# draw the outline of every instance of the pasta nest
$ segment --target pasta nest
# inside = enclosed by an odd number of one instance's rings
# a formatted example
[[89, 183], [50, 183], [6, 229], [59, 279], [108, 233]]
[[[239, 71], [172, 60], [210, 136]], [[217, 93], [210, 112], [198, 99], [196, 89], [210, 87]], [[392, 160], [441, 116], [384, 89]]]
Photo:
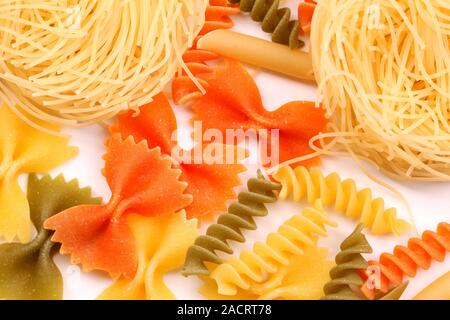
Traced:
[[398, 179], [450, 181], [450, 127], [449, 123], [450, 93], [450, 16], [448, 1], [409, 0], [329, 0], [319, 2], [314, 14], [311, 33], [311, 49], [315, 74], [323, 100], [317, 103], [322, 103], [331, 121], [329, 131], [316, 137], [322, 144], [319, 151], [323, 154], [337, 155], [346, 154], [367, 160], [385, 173]]
[[2, 44], [0, 48], [0, 98], [7, 102], [14, 111], [30, 124], [43, 128], [38, 119], [50, 123], [71, 126], [88, 125], [111, 117], [124, 110], [136, 108], [149, 102], [171, 79], [178, 70], [184, 67], [182, 56], [185, 50], [190, 47], [204, 23], [207, 0], [176, 0], [170, 1], [148, 0], [137, 0], [47, 1], [43, 0], [25, 1], [0, 0], [0, 37]]

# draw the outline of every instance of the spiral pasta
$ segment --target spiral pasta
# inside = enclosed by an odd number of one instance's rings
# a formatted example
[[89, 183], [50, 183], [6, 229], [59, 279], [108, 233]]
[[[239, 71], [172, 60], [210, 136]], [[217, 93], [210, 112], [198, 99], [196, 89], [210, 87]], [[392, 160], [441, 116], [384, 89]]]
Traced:
[[324, 287], [325, 296], [322, 297], [321, 300], [363, 300], [364, 296], [354, 290], [355, 287], [359, 287], [364, 283], [357, 271], [366, 269], [368, 267], [368, 263], [362, 255], [364, 253], [372, 253], [372, 249], [362, 231], [364, 224], [359, 224], [349, 237], [344, 240], [340, 246], [341, 251], [337, 255], [335, 259], [336, 265], [330, 272], [331, 279]]
[[262, 23], [262, 30], [268, 33], [272, 33], [272, 41], [278, 43], [286, 45], [293, 49], [304, 46], [304, 42], [299, 39], [299, 22], [296, 20], [291, 20], [291, 10], [288, 8], [280, 8], [280, 0], [274, 0], [269, 1], [265, 0], [229, 0], [230, 3], [239, 3], [241, 12], [250, 12], [250, 15], [253, 20]]
[[[379, 271], [379, 288], [381, 292], [386, 292], [391, 288], [402, 283], [404, 274], [413, 278], [416, 275], [417, 269], [428, 269], [433, 260], [441, 262], [444, 261], [447, 252], [450, 251], [450, 224], [445, 222], [438, 225], [437, 232], [429, 231], [424, 232], [421, 239], [417, 238], [410, 239], [407, 246], [395, 246], [393, 254], [387, 253], [383, 253], [378, 262], [374, 261], [369, 262], [372, 268], [377, 268]], [[370, 277], [362, 287], [362, 291], [368, 298], [372, 299], [376, 296], [377, 290], [377, 284], [373, 284], [373, 278]]]
[[409, 283], [408, 281], [407, 281], [392, 289], [392, 290], [385, 294], [383, 294], [376, 298], [379, 300], [399, 300], [406, 289]]
[[303, 210], [302, 214], [297, 215], [288, 220], [280, 227], [276, 233], [269, 234], [265, 243], [258, 242], [254, 244], [253, 251], [244, 250], [240, 254], [239, 258], [233, 258], [222, 264], [212, 271], [210, 277], [216, 281], [219, 294], [226, 295], [234, 295], [238, 292], [238, 288], [249, 290], [254, 285], [260, 284], [267, 280], [270, 274], [276, 273], [280, 268], [289, 264], [290, 259], [294, 256], [303, 254], [304, 249], [315, 245], [319, 236], [326, 236], [326, 226], [336, 227], [338, 225], [332, 221], [323, 209], [321, 202], [317, 200], [314, 207], [309, 207]]
[[325, 207], [334, 205], [335, 210], [344, 213], [347, 217], [358, 219], [375, 234], [393, 233], [398, 235], [408, 230], [410, 226], [406, 221], [397, 218], [395, 208], [385, 209], [384, 200], [380, 198], [373, 199], [372, 193], [370, 189], [358, 190], [354, 180], [350, 179], [342, 181], [337, 173], [333, 173], [325, 177], [321, 171], [314, 169], [308, 169], [302, 166], [297, 167], [295, 170], [288, 166], [284, 166], [277, 171], [274, 175], [274, 179], [282, 184], [282, 189], [279, 195], [280, 199], [285, 199], [292, 195], [294, 201], [299, 201], [305, 198], [309, 203], [313, 203], [317, 199], [321, 199]]
[[233, 27], [233, 22], [229, 16], [240, 12], [239, 9], [228, 4], [227, 0], [209, 0], [209, 5], [206, 10], [205, 19], [205, 23], [198, 36], [193, 46], [183, 54], [183, 60], [186, 66], [184, 70], [180, 70], [172, 82], [172, 93], [174, 102], [179, 105], [186, 104], [196, 100], [204, 94], [204, 90], [207, 89], [208, 84], [204, 77], [213, 72], [213, 68], [205, 62], [216, 59], [219, 57], [216, 53], [210, 51], [197, 48], [197, 44], [198, 40], [211, 31], [221, 29], [229, 29]]
[[208, 277], [202, 277], [203, 285], [198, 289], [204, 298], [211, 300], [318, 300], [323, 294], [323, 287], [329, 279], [329, 272], [334, 265], [334, 261], [330, 261], [328, 258], [330, 252], [328, 248], [316, 246], [305, 247], [303, 255], [297, 255], [289, 259], [289, 264], [280, 268], [275, 274], [270, 275], [268, 280], [261, 284], [253, 285], [250, 290], [239, 290], [237, 294], [232, 296], [226, 295], [220, 295], [217, 291], [217, 286], [216, 282]]
[[204, 263], [205, 261], [219, 264], [223, 262], [221, 258], [214, 252], [218, 250], [232, 255], [233, 251], [227, 241], [232, 240], [244, 243], [245, 239], [240, 229], [255, 230], [257, 227], [253, 217], [259, 217], [266, 216], [268, 213], [265, 203], [273, 203], [278, 201], [274, 191], [282, 189], [280, 185], [265, 179], [260, 170], [256, 178], [250, 179], [247, 184], [248, 191], [241, 192], [238, 196], [238, 201], [230, 205], [227, 212], [219, 216], [217, 223], [212, 225], [207, 229], [206, 234], [197, 238], [195, 242], [188, 250], [188, 251], [182, 274], [186, 276], [193, 275], [209, 275], [210, 272]]

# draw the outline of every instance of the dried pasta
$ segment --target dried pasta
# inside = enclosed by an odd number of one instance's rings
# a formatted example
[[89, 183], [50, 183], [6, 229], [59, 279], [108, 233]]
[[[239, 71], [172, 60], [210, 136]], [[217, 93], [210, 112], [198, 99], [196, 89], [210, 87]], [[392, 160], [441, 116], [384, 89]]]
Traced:
[[325, 294], [320, 300], [365, 300], [365, 296], [354, 288], [359, 289], [363, 283], [363, 281], [358, 272], [360, 270], [364, 270], [368, 267], [368, 263], [362, 254], [367, 253], [372, 253], [372, 249], [362, 231], [365, 225], [359, 224], [349, 237], [344, 240], [340, 246], [341, 251], [337, 255], [335, 259], [336, 265], [330, 272], [331, 280], [327, 283], [325, 285], [323, 290]]
[[27, 195], [30, 206], [30, 215], [38, 235], [30, 242], [25, 244], [11, 243], [0, 245], [0, 299], [46, 299], [63, 299], [63, 277], [52, 259], [55, 252], [54, 248], [55, 244], [50, 239], [53, 232], [43, 229], [43, 223], [47, 218], [65, 209], [81, 204], [100, 203], [101, 199], [92, 197], [90, 188], [80, 189], [76, 180], [66, 182], [63, 175], [53, 179], [49, 176], [45, 176], [39, 179], [35, 174], [30, 174], [28, 181], [28, 190]]
[[432, 283], [417, 295], [414, 298], [414, 300], [450, 300], [450, 271], [444, 275], [439, 278]]
[[206, 10], [205, 19], [205, 23], [196, 40], [193, 46], [183, 54], [183, 60], [186, 65], [186, 69], [190, 72], [181, 71], [176, 75], [172, 83], [172, 94], [174, 102], [179, 105], [190, 103], [202, 96], [207, 88], [207, 82], [203, 79], [208, 75], [215, 70], [205, 62], [219, 58], [219, 56], [213, 52], [197, 48], [197, 41], [204, 35], [214, 30], [223, 29], [228, 29], [232, 28], [234, 24], [229, 16], [240, 12], [239, 8], [230, 5], [227, 0], [209, 0], [209, 5]]
[[377, 297], [378, 300], [399, 300], [406, 289], [409, 283], [408, 281], [407, 281], [403, 283], [394, 288], [390, 291], [387, 293]]
[[287, 45], [292, 49], [296, 49], [305, 45], [305, 43], [299, 39], [299, 22], [296, 20], [291, 20], [291, 10], [288, 8], [280, 8], [280, 0], [274, 0], [268, 1], [266, 0], [227, 0], [231, 3], [238, 3], [239, 7], [242, 12], [249, 12], [251, 17], [254, 21], [261, 22], [263, 31], [272, 34], [272, 41], [276, 43]]
[[130, 227], [136, 240], [136, 249], [138, 253], [138, 268], [135, 277], [131, 280], [122, 278], [118, 280], [104, 291], [98, 299], [113, 300], [152, 300], [175, 299], [175, 296], [165, 284], [163, 278], [166, 273], [175, 269], [181, 266], [185, 258], [187, 249], [194, 241], [198, 233], [196, 219], [187, 220], [185, 212], [182, 211], [176, 214], [157, 217], [145, 217], [132, 214], [129, 218]]
[[450, 92], [450, 15], [448, 1], [410, 0], [327, 0], [318, 2], [311, 25], [311, 49], [315, 76], [319, 85], [319, 97], [317, 103], [322, 105], [330, 119], [329, 131], [311, 140], [323, 142], [317, 150], [319, 154], [336, 155], [348, 155], [366, 160], [376, 168], [390, 176], [402, 180], [425, 180], [450, 181], [450, 128], [449, 124]]
[[[32, 227], [28, 202], [26, 196], [18, 185], [18, 178], [22, 173], [33, 172], [47, 172], [77, 155], [79, 149], [68, 146], [68, 139], [51, 135], [35, 129], [20, 119], [5, 105], [0, 105], [0, 237], [4, 238], [9, 242], [16, 238], [21, 242], [25, 243], [31, 241]], [[55, 126], [53, 130], [59, 130]]]
[[186, 276], [193, 275], [209, 275], [210, 272], [204, 262], [210, 262], [218, 265], [224, 261], [216, 254], [216, 250], [230, 254], [234, 252], [228, 243], [229, 240], [244, 242], [245, 238], [240, 229], [255, 230], [257, 227], [253, 217], [262, 217], [267, 215], [268, 211], [264, 204], [276, 202], [277, 198], [274, 192], [280, 189], [280, 185], [265, 179], [259, 170], [257, 178], [250, 179], [247, 184], [248, 190], [241, 192], [238, 196], [238, 201], [230, 205], [227, 212], [219, 216], [217, 223], [208, 227], [205, 235], [198, 237], [188, 251], [182, 274]]
[[327, 248], [322, 248], [313, 246], [305, 248], [303, 254], [294, 256], [286, 267], [281, 268], [268, 282], [271, 285], [264, 284], [256, 291], [260, 293], [259, 300], [315, 300], [321, 298], [323, 285], [329, 280], [329, 270], [333, 267], [334, 263], [328, 259], [329, 251]]
[[[360, 288], [363, 283], [361, 272], [369, 266], [367, 260], [361, 255], [365, 253], [372, 253], [372, 248], [362, 232], [364, 225], [360, 223], [352, 233], [352, 234], [343, 241], [340, 247], [341, 251], [337, 255], [335, 260], [336, 266], [330, 272], [331, 280], [325, 284], [323, 290], [325, 294], [320, 300], [367, 300]], [[399, 300], [409, 282], [406, 282], [399, 285], [388, 292], [377, 296], [377, 300]]]
[[278, 272], [270, 276], [268, 281], [257, 286], [252, 286], [251, 290], [245, 290], [239, 289], [236, 295], [231, 296], [227, 295], [219, 295], [216, 282], [209, 278], [203, 278], [203, 284], [199, 291], [206, 299], [235, 300], [257, 300], [312, 300], [319, 299], [323, 294], [323, 286], [329, 279], [329, 271], [334, 266], [334, 262], [328, 260], [329, 250], [325, 248], [321, 248], [315, 246], [305, 248], [303, 254], [292, 257], [287, 265], [280, 268]]
[[210, 277], [216, 281], [219, 293], [225, 295], [234, 295], [238, 292], [238, 288], [249, 290], [255, 285], [261, 284], [268, 280], [269, 275], [276, 273], [284, 266], [288, 266], [290, 258], [294, 256], [303, 254], [305, 248], [316, 245], [318, 236], [326, 237], [326, 226], [338, 226], [327, 215], [323, 209], [320, 200], [315, 203], [315, 207], [311, 207], [304, 209], [303, 213], [295, 216], [288, 220], [280, 227], [276, 233], [269, 234], [265, 243], [256, 242], [252, 251], [244, 250], [240, 253], [239, 258], [232, 258], [216, 267], [211, 273]]
[[[201, 121], [203, 134], [209, 129], [221, 131], [223, 137], [229, 137], [230, 128], [236, 130], [234, 139], [226, 139], [229, 144], [238, 143], [246, 139], [246, 135], [253, 134], [258, 137], [261, 143], [261, 164], [268, 167], [277, 165], [282, 162], [301, 155], [308, 155], [313, 152], [309, 145], [309, 140], [325, 128], [327, 121], [322, 110], [314, 107], [314, 103], [305, 101], [290, 101], [274, 111], [268, 111], [264, 108], [259, 90], [254, 80], [239, 62], [226, 60], [223, 65], [216, 67], [214, 75], [208, 80], [209, 86], [207, 93], [193, 104], [192, 109], [195, 113], [192, 121]], [[301, 164], [309, 166], [320, 163], [320, 158], [315, 157]]]
[[306, 1], [300, 3], [298, 7], [298, 13], [299, 27], [301, 31], [300, 33], [302, 34], [306, 34], [310, 33], [311, 29], [311, 25], [313, 17], [317, 3], [315, 1], [311, 0], [304, 0]]
[[404, 275], [411, 277], [415, 276], [418, 269], [428, 269], [433, 261], [437, 261], [441, 262], [445, 260], [446, 254], [450, 249], [450, 223], [443, 222], [437, 226], [437, 232], [429, 231], [424, 232], [421, 239], [417, 238], [410, 239], [407, 246], [395, 246], [393, 254], [387, 253], [382, 253], [378, 261], [370, 261], [370, 265], [379, 269], [380, 276], [379, 283], [370, 277], [362, 287], [363, 292], [369, 299], [373, 299], [376, 295], [378, 289], [382, 292], [387, 292], [394, 286], [402, 284]]
[[408, 230], [410, 226], [405, 220], [397, 219], [395, 208], [385, 209], [384, 200], [380, 198], [373, 199], [372, 193], [370, 189], [358, 190], [355, 181], [350, 179], [342, 181], [337, 173], [333, 173], [327, 176], [318, 170], [314, 169], [310, 170], [301, 166], [296, 168], [295, 170], [288, 166], [284, 166], [277, 171], [273, 176], [275, 180], [280, 182], [283, 187], [280, 193], [280, 199], [286, 199], [291, 195], [295, 202], [305, 199], [311, 204], [317, 199], [321, 199], [325, 207], [333, 206], [336, 211], [344, 213], [347, 216], [354, 219], [358, 219], [375, 234], [393, 233], [398, 235]]
[[[172, 136], [178, 129], [175, 115], [167, 99], [164, 94], [160, 94], [149, 104], [141, 107], [139, 115], [136, 115], [131, 111], [119, 116], [117, 121], [110, 129], [110, 133], [120, 133], [124, 139], [132, 135], [136, 142], [146, 141], [150, 148], [159, 147], [163, 155], [172, 157], [174, 167], [181, 170], [180, 181], [187, 183], [186, 193], [192, 195], [193, 200], [191, 204], [185, 208], [188, 218], [196, 217], [202, 220], [210, 219], [213, 214], [220, 211], [225, 211], [227, 207], [226, 202], [236, 198], [235, 188], [242, 184], [238, 175], [246, 170], [244, 166], [239, 163], [239, 153], [237, 149], [217, 143], [208, 143], [204, 141], [198, 141], [202, 148], [199, 152], [201, 159], [196, 164], [196, 149], [188, 151], [189, 157], [186, 162], [184, 157], [176, 151], [182, 149], [178, 144], [177, 137]], [[212, 147], [213, 151], [220, 150], [217, 154], [221, 154], [225, 157], [210, 159], [205, 151]], [[229, 162], [224, 158], [230, 153], [236, 156], [235, 161]], [[241, 152], [244, 157], [245, 152]]]
[[91, 124], [113, 116], [125, 110], [132, 109], [136, 110], [142, 105], [151, 101], [152, 97], [159, 93], [172, 78], [179, 67], [186, 68], [181, 56], [193, 42], [197, 34], [203, 26], [207, 0], [140, 0], [128, 1], [120, 0], [58, 1], [35, 0], [27, 5], [19, 1], [1, 0], [0, 5], [1, 16], [0, 20], [2, 45], [0, 49], [0, 96], [25, 121], [37, 128], [49, 130], [34, 119], [65, 126], [77, 126]]
[[241, 62], [303, 80], [311, 82], [315, 82], [311, 54], [298, 50], [290, 50], [287, 46], [267, 41], [263, 39], [228, 30], [216, 30], [207, 34], [197, 42], [197, 46], [199, 49], [211, 51], [221, 56], [237, 60]]
[[128, 224], [128, 215], [135, 214], [146, 216], [156, 216], [175, 213], [192, 203], [192, 196], [183, 193], [187, 185], [179, 181], [180, 170], [171, 169], [172, 159], [162, 156], [159, 148], [149, 149], [144, 141], [137, 145], [131, 136], [123, 141], [118, 133], [108, 141], [105, 162], [104, 175], [111, 189], [112, 195], [107, 204], [77, 206], [64, 211], [48, 219], [45, 223], [45, 228], [55, 231], [52, 240], [61, 243], [61, 253], [71, 255], [72, 263], [80, 263], [86, 271], [101, 270], [110, 274], [113, 279], [122, 275], [128, 279], [133, 278], [136, 272], [138, 263], [135, 240]]

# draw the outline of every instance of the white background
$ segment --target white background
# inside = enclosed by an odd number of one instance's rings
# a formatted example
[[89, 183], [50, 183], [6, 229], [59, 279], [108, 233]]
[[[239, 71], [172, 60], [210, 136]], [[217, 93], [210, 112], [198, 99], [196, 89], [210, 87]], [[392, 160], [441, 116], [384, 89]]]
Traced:
[[[67, 179], [75, 178], [79, 179], [81, 186], [91, 186], [95, 195], [103, 197], [106, 202], [110, 196], [110, 191], [101, 172], [103, 165], [102, 156], [105, 151], [103, 143], [107, 135], [104, 128], [99, 125], [87, 128], [64, 130], [72, 135], [71, 143], [80, 149], [79, 156], [64, 166], [52, 172], [53, 176], [63, 172]], [[440, 221], [450, 221], [450, 186], [446, 183], [400, 183], [391, 180], [376, 172], [383, 181], [396, 188], [404, 195], [413, 209], [415, 221], [419, 232], [429, 229], [434, 230]], [[312, 100], [316, 98], [315, 87], [273, 74], [251, 69], [261, 92], [266, 107], [272, 110], [291, 100]], [[78, 267], [69, 265], [69, 257], [57, 256], [56, 260], [65, 279], [64, 299], [95, 299], [102, 290], [112, 282], [103, 273], [82, 273]], [[367, 178], [350, 158], [325, 158], [323, 168], [325, 172], [338, 171], [342, 178], [354, 178], [360, 187], [372, 187], [374, 195], [385, 198], [388, 206], [397, 207], [399, 216], [405, 219], [409, 219], [407, 211], [400, 199], [385, 189], [377, 185]], [[258, 219], [258, 231], [246, 233], [248, 240], [245, 245], [235, 245], [235, 252], [244, 247], [249, 248], [255, 240], [263, 240], [268, 232], [275, 231], [284, 220], [301, 211], [302, 205], [286, 202], [279, 202], [269, 207], [270, 211], [269, 217]], [[420, 271], [411, 282], [403, 298], [411, 298], [436, 278], [450, 270], [450, 258], [443, 263], [434, 263], [429, 271]], [[179, 299], [202, 299], [197, 292], [200, 282], [194, 277], [186, 279], [177, 272], [166, 275], [166, 280]], [[330, 259], [334, 259], [339, 243], [354, 229], [355, 223], [336, 213], [331, 214], [339, 224], [338, 229], [330, 229], [328, 238], [321, 240], [320, 244], [330, 247]], [[408, 238], [416, 234], [412, 232], [400, 238], [393, 236], [374, 237], [367, 234], [375, 252], [366, 258], [376, 258], [384, 251], [391, 251], [396, 244], [405, 244]], [[235, 16], [236, 30], [242, 32], [269, 39], [269, 36], [261, 32], [258, 25], [247, 16]], [[192, 114], [185, 108], [175, 106], [179, 127], [190, 130], [188, 121]], [[242, 175], [243, 182], [255, 174], [257, 168], [249, 168], [248, 172]], [[284, 2], [290, 5], [296, 16], [296, 5], [299, 1], [290, 0]], [[185, 135], [181, 139], [185, 141], [190, 138]]]

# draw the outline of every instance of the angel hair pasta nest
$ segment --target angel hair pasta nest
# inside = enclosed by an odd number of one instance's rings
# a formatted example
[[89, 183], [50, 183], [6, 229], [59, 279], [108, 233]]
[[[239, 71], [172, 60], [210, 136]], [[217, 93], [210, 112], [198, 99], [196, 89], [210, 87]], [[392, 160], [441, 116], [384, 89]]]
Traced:
[[314, 14], [311, 37], [314, 71], [323, 95], [323, 104], [331, 121], [330, 132], [316, 138], [332, 138], [330, 143], [326, 143], [322, 151], [331, 154], [349, 153], [368, 160], [388, 174], [397, 178], [413, 180], [437, 180], [450, 181], [450, 13], [448, 1], [409, 0], [321, 0]]
[[204, 22], [207, 0], [173, 0], [169, 1], [153, 0], [68, 0], [64, 1], [48, 0], [0, 0], [0, 97], [19, 115], [30, 124], [35, 126], [42, 121], [59, 125], [78, 126], [90, 124], [113, 116], [125, 109], [135, 109], [151, 100], [183, 65], [181, 55], [192, 43]]

